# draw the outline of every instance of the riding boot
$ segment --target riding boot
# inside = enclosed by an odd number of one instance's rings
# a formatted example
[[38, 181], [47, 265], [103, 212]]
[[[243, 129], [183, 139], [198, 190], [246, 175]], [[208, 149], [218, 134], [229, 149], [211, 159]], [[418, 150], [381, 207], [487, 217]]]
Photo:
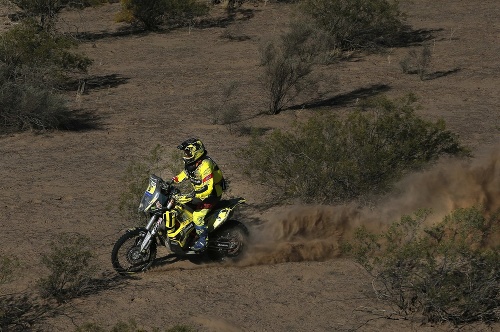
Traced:
[[192, 250], [197, 251], [203, 251], [206, 247], [206, 246], [208, 239], [208, 227], [204, 225], [202, 226], [197, 226], [196, 224], [195, 229], [198, 236], [198, 240], [196, 242], [191, 248]]

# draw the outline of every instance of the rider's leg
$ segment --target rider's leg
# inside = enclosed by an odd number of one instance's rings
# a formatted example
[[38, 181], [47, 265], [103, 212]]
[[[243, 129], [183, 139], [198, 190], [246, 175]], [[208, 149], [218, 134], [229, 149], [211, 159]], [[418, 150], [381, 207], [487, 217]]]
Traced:
[[203, 250], [206, 246], [208, 239], [208, 228], [205, 224], [205, 217], [210, 210], [211, 209], [202, 209], [193, 211], [193, 221], [195, 225], [195, 230], [199, 237], [195, 244], [193, 245], [192, 249], [197, 251], [199, 250]]

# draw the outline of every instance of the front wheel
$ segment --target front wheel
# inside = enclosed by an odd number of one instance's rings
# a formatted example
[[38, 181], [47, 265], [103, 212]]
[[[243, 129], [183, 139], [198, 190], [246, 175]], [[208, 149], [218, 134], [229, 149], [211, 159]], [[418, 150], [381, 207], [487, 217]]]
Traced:
[[157, 253], [156, 241], [152, 240], [150, 247], [143, 252], [140, 251], [141, 244], [146, 234], [145, 229], [135, 229], [126, 232], [125, 234], [118, 239], [113, 248], [111, 257], [113, 268], [119, 273], [123, 275], [145, 271], [152, 265]]
[[214, 260], [223, 261], [229, 260], [234, 261], [242, 257], [248, 243], [249, 233], [247, 228], [241, 223], [234, 220], [230, 220], [222, 227], [209, 235], [208, 249], [207, 252], [210, 258]]

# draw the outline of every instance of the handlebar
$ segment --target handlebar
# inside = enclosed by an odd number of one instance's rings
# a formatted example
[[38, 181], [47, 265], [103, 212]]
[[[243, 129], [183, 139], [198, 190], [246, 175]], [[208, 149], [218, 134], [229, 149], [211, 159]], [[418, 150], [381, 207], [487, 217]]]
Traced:
[[171, 181], [162, 181], [160, 184], [161, 188], [164, 190], [168, 190], [170, 186], [171, 186], [173, 182]]

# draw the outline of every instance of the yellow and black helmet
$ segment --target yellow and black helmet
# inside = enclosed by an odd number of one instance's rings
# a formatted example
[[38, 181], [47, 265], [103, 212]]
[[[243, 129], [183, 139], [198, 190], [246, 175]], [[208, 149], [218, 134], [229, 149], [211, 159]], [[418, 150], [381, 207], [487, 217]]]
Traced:
[[191, 164], [195, 162], [205, 155], [206, 151], [202, 142], [202, 141], [196, 138], [190, 138], [180, 144], [177, 148], [184, 151], [183, 159], [186, 164]]

